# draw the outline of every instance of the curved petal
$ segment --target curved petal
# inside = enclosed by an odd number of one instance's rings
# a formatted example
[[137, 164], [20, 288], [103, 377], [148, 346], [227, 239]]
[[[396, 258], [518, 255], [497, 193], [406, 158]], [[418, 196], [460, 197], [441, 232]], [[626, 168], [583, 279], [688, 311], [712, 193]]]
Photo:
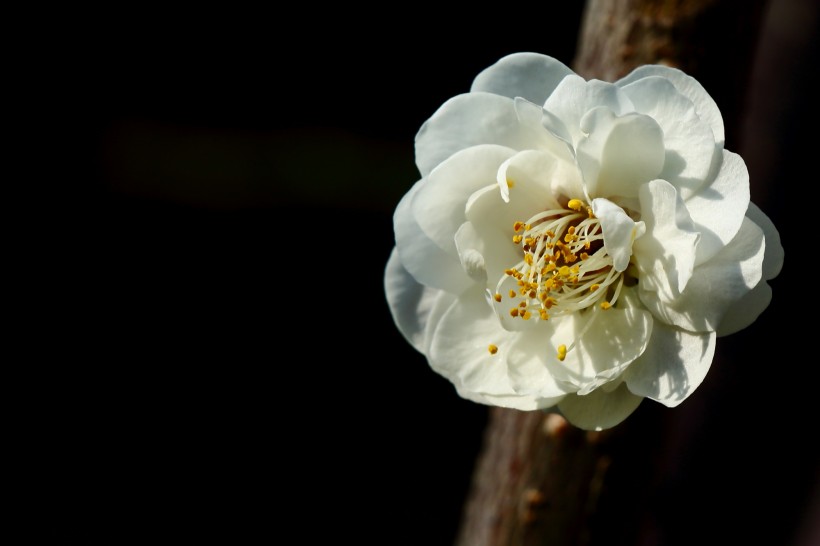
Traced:
[[[536, 214], [551, 209], [560, 207], [554, 195], [552, 184], [557, 184], [563, 188], [580, 188], [579, 175], [574, 166], [552, 157], [547, 151], [524, 151], [514, 156], [499, 169], [496, 188], [484, 188], [474, 193], [468, 200], [465, 212], [466, 219], [472, 222], [479, 231], [485, 228], [501, 231], [513, 235], [512, 226], [517, 221], [525, 222]], [[562, 178], [562, 182], [556, 182], [555, 178]]]
[[694, 332], [715, 331], [720, 324], [727, 311], [759, 283], [762, 277], [762, 265], [764, 253], [764, 236], [760, 228], [749, 219], [745, 219], [736, 237], [719, 253], [710, 261], [695, 268], [689, 282], [680, 297], [671, 302], [665, 303], [658, 298], [658, 293], [641, 288], [639, 292], [641, 300], [656, 318], [666, 323]]
[[[464, 270], [470, 278], [479, 283], [486, 285], [488, 277], [486, 263], [484, 256], [491, 248], [477, 232], [470, 222], [464, 222], [457, 232], [454, 239], [460, 261]], [[500, 278], [502, 271], [495, 272], [495, 279]]]
[[689, 99], [695, 106], [698, 116], [710, 125], [718, 150], [723, 148], [725, 138], [723, 120], [719, 108], [712, 98], [697, 80], [678, 69], [660, 65], [646, 65], [637, 68], [614, 84], [619, 87], [624, 87], [643, 78], [657, 76], [668, 80], [675, 86], [677, 90]]
[[[537, 354], [557, 383], [563, 390], [585, 394], [617, 378], [629, 364], [642, 354], [650, 338], [653, 322], [649, 312], [636, 308], [602, 310], [596, 307], [583, 314], [576, 313], [562, 317], [551, 318], [546, 321], [551, 326], [535, 332], [522, 334], [513, 340], [510, 355], [514, 350], [527, 351]], [[563, 361], [557, 356], [560, 344], [569, 348]], [[510, 377], [516, 373], [514, 366], [515, 360], [510, 360]]]
[[446, 102], [422, 125], [415, 139], [416, 164], [422, 176], [426, 176], [437, 166], [457, 151], [481, 144], [496, 144], [518, 150], [548, 148], [565, 145], [539, 124], [521, 123], [513, 99], [489, 93], [476, 92], [455, 96]]
[[458, 294], [474, 283], [463, 271], [458, 257], [447, 253], [428, 237], [420, 227], [412, 212], [412, 200], [427, 181], [423, 180], [416, 183], [403, 197], [397, 206], [393, 216], [396, 247], [404, 268], [421, 284]]
[[689, 396], [703, 381], [711, 365], [715, 351], [716, 337], [714, 332], [693, 334], [657, 322], [653, 330], [652, 337], [644, 353], [630, 365], [624, 375], [628, 389], [636, 395], [652, 399], [670, 407], [676, 406]]
[[723, 317], [717, 330], [717, 335], [721, 337], [732, 334], [745, 328], [752, 324], [769, 305], [772, 298], [772, 290], [769, 284], [763, 279], [757, 286], [732, 305]]
[[589, 136], [582, 137], [577, 143], [576, 154], [578, 164], [581, 169], [589, 196], [610, 198], [618, 196], [629, 198], [635, 198], [641, 185], [657, 177], [664, 165], [665, 157], [663, 132], [655, 120], [642, 114], [633, 113], [617, 116], [608, 108], [596, 108], [589, 111], [581, 120], [581, 130]]
[[471, 91], [476, 92], [488, 92], [512, 98], [521, 97], [542, 106], [555, 88], [564, 77], [575, 73], [560, 61], [542, 54], [525, 52], [512, 54], [502, 58], [494, 64], [482, 71], [474, 80]]
[[676, 187], [684, 199], [700, 187], [709, 176], [711, 163], [717, 149], [714, 135], [710, 126], [699, 118], [692, 101], [681, 94], [669, 80], [659, 77], [645, 77], [621, 88], [634, 104], [637, 111], [650, 117], [659, 124], [664, 136], [665, 159], [663, 169], [657, 177], [668, 181]]
[[767, 280], [775, 278], [781, 271], [784, 259], [784, 250], [782, 246], [778, 230], [764, 212], [756, 205], [750, 201], [746, 216], [751, 220], [763, 231], [765, 238], [765, 249], [763, 269], [763, 278]]
[[[500, 327], [495, 315], [485, 297], [485, 289], [476, 287], [458, 297], [442, 316], [433, 334], [428, 355], [428, 359], [433, 369], [453, 382], [459, 391], [506, 396], [515, 394], [509, 379], [505, 362], [509, 344], [509, 334]], [[495, 345], [499, 350], [494, 354], [488, 350], [490, 344]]]
[[634, 241], [645, 233], [646, 227], [643, 221], [635, 222], [617, 205], [606, 199], [599, 198], [593, 200], [592, 205], [593, 213], [599, 218], [604, 238], [604, 246], [608, 255], [612, 258], [615, 271], [622, 272], [626, 270], [631, 258]]
[[646, 234], [635, 241], [633, 246], [636, 264], [641, 274], [640, 280], [642, 290], [654, 291], [661, 301], [671, 301], [680, 296], [693, 274], [697, 246], [700, 236], [695, 230], [685, 206], [672, 185], [662, 180], [655, 180], [643, 186], [640, 191], [641, 214], [646, 224]]
[[518, 394], [556, 399], [576, 390], [567, 384], [559, 383], [549, 371], [548, 338], [553, 329], [549, 320], [539, 324], [540, 328], [525, 332], [518, 333], [511, 337], [510, 346], [507, 352], [507, 367], [512, 386]]
[[425, 353], [427, 346], [425, 331], [433, 307], [436, 301], [444, 292], [421, 285], [409, 274], [402, 264], [395, 246], [388, 260], [385, 271], [384, 283], [386, 296], [391, 314], [400, 332], [413, 347], [420, 352]]
[[683, 199], [695, 225], [695, 229], [701, 233], [695, 264], [705, 263], [720, 251], [736, 234], [740, 228], [749, 205], [749, 180], [748, 171], [744, 162], [740, 156], [726, 150], [722, 150], [722, 163], [716, 178], [710, 183], [705, 185], [688, 198]]
[[612, 84], [596, 80], [586, 81], [578, 75], [567, 75], [559, 84], [544, 104], [544, 109], [562, 122], [574, 148], [584, 135], [581, 129], [581, 120], [589, 110], [598, 107], [606, 107], [618, 116], [634, 111], [634, 107], [626, 95], [618, 88]]
[[568, 395], [557, 406], [566, 419], [577, 427], [587, 430], [594, 430], [598, 431], [613, 427], [618, 424], [635, 411], [644, 398], [630, 393], [624, 384], [611, 392], [606, 392], [599, 388], [586, 395]]
[[516, 153], [513, 149], [495, 145], [478, 145], [457, 152], [434, 169], [429, 175], [412, 200], [411, 210], [413, 215], [423, 232], [442, 249], [453, 256], [457, 255], [454, 239], [455, 233], [465, 221], [465, 207], [468, 199], [476, 191], [494, 182], [500, 165]]
[[518, 153], [503, 164], [498, 170], [497, 179], [503, 200], [508, 203], [512, 192], [521, 203], [537, 203], [541, 211], [561, 207], [556, 197], [561, 196], [568, 198], [584, 198], [583, 183], [577, 166], [562, 159], [549, 152], [542, 150], [527, 150]]

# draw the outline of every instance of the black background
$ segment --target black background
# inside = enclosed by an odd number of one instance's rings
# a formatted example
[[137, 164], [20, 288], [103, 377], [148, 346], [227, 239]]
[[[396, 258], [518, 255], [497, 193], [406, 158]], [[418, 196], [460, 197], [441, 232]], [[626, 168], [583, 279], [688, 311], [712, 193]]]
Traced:
[[[215, 539], [228, 543], [281, 542], [283, 534], [297, 533], [287, 544], [331, 539], [366, 544], [452, 544], [486, 416], [486, 408], [459, 399], [448, 382], [434, 374], [395, 329], [383, 298], [382, 275], [392, 244], [392, 208], [416, 179], [412, 143], [417, 128], [447, 98], [467, 90], [475, 74], [505, 54], [535, 50], [572, 63], [582, 3], [561, 3], [539, 17], [541, 5], [525, 5], [503, 17], [477, 8], [454, 19], [428, 9], [409, 14], [306, 7], [281, 15], [260, 11], [142, 10], [108, 14], [104, 24], [77, 25], [51, 77], [59, 112], [47, 133], [57, 151], [42, 161], [56, 167], [55, 186], [37, 197], [34, 229], [44, 242], [37, 249], [30, 308], [25, 414], [33, 419], [27, 429], [25, 477], [35, 517], [30, 533], [54, 544]], [[718, 528], [718, 537], [753, 517], [757, 526], [731, 536], [791, 537], [814, 479], [814, 405], [793, 376], [809, 357], [792, 351], [779, 328], [789, 308], [786, 272], [775, 283], [775, 301], [759, 325], [725, 341], [724, 368], [694, 396], [688, 415], [699, 423], [669, 464], [675, 469], [648, 502], [666, 502], [653, 512], [663, 533], [677, 530], [680, 543], [703, 532], [730, 503], [746, 512]], [[788, 250], [785, 198], [766, 197]], [[781, 502], [792, 511], [778, 520], [768, 508]], [[703, 82], [721, 104], [720, 81]], [[747, 348], [765, 339], [763, 351]], [[787, 175], [801, 176], [797, 165]]]

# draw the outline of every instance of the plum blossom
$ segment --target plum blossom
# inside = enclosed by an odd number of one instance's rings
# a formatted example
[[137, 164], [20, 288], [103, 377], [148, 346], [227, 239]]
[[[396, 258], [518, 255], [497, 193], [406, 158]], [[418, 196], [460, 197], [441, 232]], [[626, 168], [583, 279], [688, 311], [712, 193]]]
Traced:
[[583, 79], [558, 60], [533, 52], [506, 56], [476, 76], [470, 92], [450, 98], [421, 127], [415, 141], [416, 161], [421, 177], [399, 202], [394, 214], [395, 245], [385, 269], [385, 292], [391, 312], [399, 331], [464, 398], [480, 403], [517, 409], [558, 411], [579, 428], [599, 430], [619, 424], [647, 397], [673, 408], [700, 386], [712, 363], [717, 337], [744, 329], [762, 313], [772, 299], [769, 281], [779, 274], [784, 254], [775, 225], [750, 199], [748, 171], [741, 157], [724, 148], [724, 125], [717, 104], [694, 78], [667, 66], [642, 66], [615, 83]]

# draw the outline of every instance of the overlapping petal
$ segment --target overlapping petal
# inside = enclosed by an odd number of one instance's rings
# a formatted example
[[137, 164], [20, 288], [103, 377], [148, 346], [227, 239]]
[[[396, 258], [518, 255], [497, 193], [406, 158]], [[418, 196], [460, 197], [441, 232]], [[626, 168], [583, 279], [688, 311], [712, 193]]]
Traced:
[[521, 97], [540, 106], [544, 104], [546, 100], [564, 77], [575, 73], [570, 68], [554, 58], [541, 54], [525, 52], [512, 54], [504, 57], [491, 66], [481, 72], [475, 79], [471, 88], [471, 92], [488, 92], [512, 98]]
[[458, 294], [473, 283], [463, 270], [457, 256], [447, 253], [425, 234], [412, 211], [412, 199], [427, 181], [422, 180], [416, 183], [412, 189], [399, 202], [393, 217], [396, 248], [404, 268], [421, 284]]
[[666, 323], [691, 332], [703, 332], [717, 330], [725, 314], [761, 281], [763, 260], [765, 247], [763, 232], [753, 221], [745, 219], [736, 237], [718, 254], [711, 260], [695, 268], [683, 293], [672, 302], [664, 302], [659, 296], [657, 291], [641, 290], [640, 295], [642, 303], [659, 319]]
[[624, 87], [641, 79], [656, 76], [671, 82], [679, 92], [689, 99], [694, 105], [698, 116], [710, 126], [718, 149], [722, 149], [725, 138], [723, 119], [717, 104], [699, 82], [694, 78], [678, 69], [661, 65], [646, 65], [637, 68], [614, 84], [619, 87]]
[[609, 198], [618, 197], [635, 198], [641, 185], [657, 177], [664, 165], [665, 157], [663, 132], [655, 120], [642, 114], [631, 113], [618, 116], [606, 107], [598, 107], [590, 110], [581, 120], [581, 128], [585, 135], [578, 141], [576, 156], [589, 196]]
[[674, 407], [687, 398], [701, 383], [709, 370], [714, 354], [716, 337], [714, 332], [691, 333], [656, 322], [652, 332], [651, 340], [645, 351], [629, 368], [625, 374], [625, 379], [628, 389], [634, 394], [660, 402], [669, 407]]

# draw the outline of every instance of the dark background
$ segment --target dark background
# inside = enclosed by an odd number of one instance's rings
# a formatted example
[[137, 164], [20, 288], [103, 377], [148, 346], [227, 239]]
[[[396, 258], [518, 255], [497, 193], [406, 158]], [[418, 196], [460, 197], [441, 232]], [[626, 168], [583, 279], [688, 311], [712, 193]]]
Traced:
[[[572, 64], [582, 3], [550, 5], [547, 17], [531, 17], [542, 5], [527, 5], [505, 17], [477, 9], [453, 19], [431, 10], [400, 14], [305, 7], [285, 15], [248, 11], [136, 11], [108, 14], [105, 24], [81, 24], [57, 55], [61, 62], [52, 79], [61, 110], [48, 134], [58, 152], [42, 161], [56, 165], [55, 188], [38, 196], [36, 229], [43, 237], [32, 278], [40, 288], [32, 296], [29, 380], [26, 478], [37, 517], [29, 530], [47, 543], [117, 543], [160, 539], [274, 542], [293, 531], [298, 543], [329, 539], [366, 544], [452, 544], [486, 417], [486, 408], [460, 399], [399, 336], [384, 301], [381, 275], [392, 245], [392, 209], [416, 179], [412, 143], [416, 130], [448, 97], [467, 91], [474, 75], [506, 53], [537, 50]], [[747, 514], [729, 520], [724, 532], [753, 517], [758, 522], [735, 536], [789, 539], [799, 526], [816, 471], [814, 403], [794, 376], [818, 377], [779, 329], [790, 309], [787, 258], [785, 273], [775, 282], [775, 302], [758, 325], [727, 340], [722, 371], [711, 374], [680, 422], [690, 422], [653, 499], [667, 506], [650, 510], [662, 535], [687, 523], [675, 544], [703, 532], [732, 503]], [[753, 182], [753, 194], [778, 225], [789, 253], [786, 199]], [[789, 106], [803, 99], [799, 85], [792, 84], [772, 118], [783, 135], [797, 127]], [[803, 149], [777, 159], [777, 180], [802, 178], [802, 167], [791, 162]], [[813, 59], [802, 53], [780, 70], [803, 74]], [[723, 106], [720, 81], [703, 81]], [[739, 150], [741, 136], [728, 134], [727, 149]], [[747, 346], [767, 340], [763, 356]], [[772, 514], [776, 504], [788, 507], [785, 517]]]

